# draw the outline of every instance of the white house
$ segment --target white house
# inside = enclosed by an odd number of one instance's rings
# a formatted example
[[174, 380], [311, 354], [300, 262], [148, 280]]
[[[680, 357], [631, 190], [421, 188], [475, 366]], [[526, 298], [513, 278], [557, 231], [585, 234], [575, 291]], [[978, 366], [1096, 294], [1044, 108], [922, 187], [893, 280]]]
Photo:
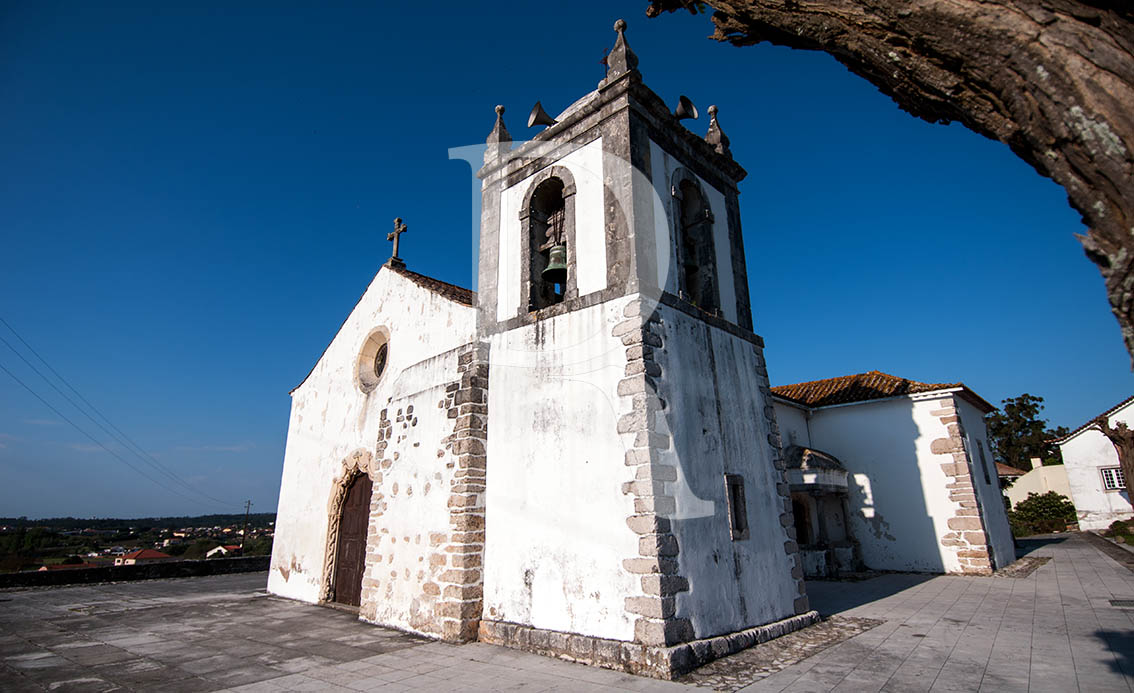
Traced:
[[[828, 457], [825, 474], [807, 470], [816, 464], [804, 462], [802, 471], [792, 470], [792, 498], [805, 566], [814, 574], [828, 574], [860, 564], [872, 569], [930, 572], [986, 574], [1015, 560], [1014, 546], [1002, 501], [998, 479], [989, 457], [984, 415], [994, 408], [963, 384], [929, 384], [872, 372], [771, 388], [784, 449], [803, 448], [814, 458]], [[788, 452], [789, 467], [795, 457]]]
[[[1094, 427], [1092, 419], [1056, 442], [1060, 448], [1073, 502], [1076, 508], [1080, 530], [1106, 529], [1113, 521], [1130, 519], [1134, 515], [1116, 450], [1113, 445], [1098, 428]], [[1134, 396], [1123, 401], [1100, 415], [1113, 427], [1119, 421], [1134, 427]]]
[[[694, 134], [642, 80], [620, 22], [603, 81], [530, 141], [513, 147], [499, 106], [483, 169], [477, 294], [409, 271], [396, 255], [382, 268], [293, 396], [268, 590], [275, 595], [358, 607], [360, 619], [456, 641], [476, 639], [665, 678], [706, 660], [816, 621], [808, 604], [760, 337], [753, 332], [736, 184], [747, 174], [733, 159], [712, 107], [706, 135]], [[406, 230], [398, 220], [393, 239]]]

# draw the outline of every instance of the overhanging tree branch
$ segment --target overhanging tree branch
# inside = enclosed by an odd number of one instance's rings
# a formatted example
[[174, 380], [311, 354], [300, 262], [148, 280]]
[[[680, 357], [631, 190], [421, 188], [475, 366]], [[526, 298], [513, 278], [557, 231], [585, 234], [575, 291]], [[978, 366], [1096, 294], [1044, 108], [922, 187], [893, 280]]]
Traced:
[[703, 4], [713, 8], [714, 39], [742, 46], [764, 42], [829, 53], [854, 72], [870, 81], [909, 113], [933, 123], [958, 121], [978, 133], [1003, 142], [1038, 171], [1061, 185], [1090, 230], [1079, 238], [1089, 258], [1098, 265], [1128, 351], [1134, 356], [1134, 35], [1134, 4], [1121, 0], [709, 0], [652, 0], [646, 12], [650, 16], [679, 9], [698, 10]]

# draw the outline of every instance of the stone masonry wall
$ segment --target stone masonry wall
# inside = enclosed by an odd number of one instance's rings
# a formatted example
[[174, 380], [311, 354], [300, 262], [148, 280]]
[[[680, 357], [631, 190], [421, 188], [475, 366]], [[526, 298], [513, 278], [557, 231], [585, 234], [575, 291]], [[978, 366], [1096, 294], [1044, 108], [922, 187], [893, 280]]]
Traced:
[[801, 557], [797, 540], [797, 532], [794, 526], [794, 516], [786, 467], [782, 453], [782, 442], [772, 402], [769, 379], [762, 347], [753, 345], [757, 364], [756, 370], [761, 394], [765, 404], [763, 414], [769, 430], [768, 441], [772, 461], [778, 476], [776, 488], [782, 507], [780, 522], [786, 533], [787, 539], [783, 545], [784, 552], [791, 557], [792, 563], [791, 577], [796, 581], [796, 591], [798, 595], [794, 601], [794, 610], [797, 615], [807, 613], [810, 609], [805, 584]]
[[454, 421], [453, 433], [447, 444], [456, 456], [456, 466], [450, 488], [449, 533], [431, 535], [429, 543], [437, 549], [430, 560], [444, 569], [435, 582], [423, 585], [424, 592], [439, 594], [436, 613], [440, 621], [442, 639], [450, 641], [476, 640], [483, 601], [483, 565], [485, 533], [485, 493], [487, 418], [488, 358], [486, 346], [473, 344], [457, 357], [460, 380], [447, 386], [448, 417]]
[[[419, 447], [409, 436], [423, 412], [415, 412], [414, 405], [381, 410], [376, 454], [377, 470], [370, 473], [374, 484], [360, 618], [372, 622], [403, 627], [451, 641], [475, 640], [481, 609], [481, 580], [484, 540], [484, 494], [486, 417], [487, 359], [473, 343], [458, 350], [456, 380], [447, 384], [436, 407], [445, 413], [433, 414], [451, 422], [451, 432], [438, 441], [436, 469], [422, 463], [427, 457], [419, 456], [414, 465], [416, 471], [411, 484], [400, 466], [409, 462], [394, 448]], [[422, 515], [423, 504], [435, 484], [435, 493], [444, 493], [445, 509], [437, 515], [440, 505]], [[417, 531], [401, 536], [390, 529], [400, 521], [404, 526], [409, 518]], [[413, 568], [395, 569], [406, 564], [406, 555], [417, 557]], [[396, 611], [383, 617], [379, 610], [395, 603]]]
[[989, 575], [993, 570], [987, 534], [973, 485], [972, 464], [964, 443], [964, 432], [953, 397], [941, 401], [940, 408], [930, 411], [931, 415], [937, 417], [948, 435], [932, 441], [931, 451], [942, 458], [941, 467], [950, 482], [946, 486], [950, 500], [956, 504], [953, 517], [947, 520], [949, 531], [941, 539], [941, 544], [949, 550], [954, 551], [959, 560], [962, 574]]
[[626, 610], [638, 616], [635, 622], [635, 640], [645, 645], [670, 646], [693, 639], [693, 628], [689, 620], [675, 617], [675, 595], [689, 589], [689, 581], [678, 573], [678, 541], [672, 533], [669, 518], [675, 511], [675, 498], [665, 493], [664, 482], [674, 482], [678, 479], [676, 466], [658, 464], [659, 452], [670, 447], [669, 435], [658, 432], [656, 416], [665, 406], [656, 393], [654, 379], [663, 374], [654, 357], [654, 350], [662, 346], [661, 330], [657, 328], [657, 315], [642, 316], [643, 302], [635, 299], [624, 308], [625, 320], [615, 326], [611, 335], [620, 338], [626, 349], [625, 378], [619, 382], [617, 391], [628, 411], [620, 417], [617, 431], [630, 443], [624, 457], [631, 477], [623, 486], [623, 492], [634, 496], [635, 514], [626, 519], [628, 525], [639, 537], [639, 555], [624, 560], [623, 565], [629, 572], [639, 575], [642, 594], [626, 598]]

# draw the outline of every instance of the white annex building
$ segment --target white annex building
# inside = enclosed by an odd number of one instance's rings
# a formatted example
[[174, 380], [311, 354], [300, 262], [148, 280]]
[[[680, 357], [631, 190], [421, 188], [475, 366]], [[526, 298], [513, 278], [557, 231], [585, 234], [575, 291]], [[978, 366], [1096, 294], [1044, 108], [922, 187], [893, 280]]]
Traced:
[[605, 79], [530, 141], [513, 147], [498, 106], [484, 166], [477, 294], [410, 272], [396, 256], [381, 269], [305, 380], [294, 390], [269, 584], [273, 595], [356, 607], [362, 620], [458, 641], [476, 639], [665, 678], [711, 659], [816, 621], [805, 592], [789, 488], [763, 355], [763, 340], [753, 332], [736, 184], [747, 174], [733, 159], [712, 107], [707, 136], [695, 135], [643, 82], [619, 21]]
[[[1091, 420], [1057, 441], [1062, 455], [1073, 502], [1076, 508], [1080, 530], [1103, 530], [1116, 520], [1127, 520], [1134, 517], [1134, 509], [1131, 505], [1125, 479], [1119, 465], [1118, 455], [1113, 444]], [[1120, 422], [1134, 428], [1134, 397], [1130, 397], [1095, 418], [1105, 417], [1111, 427]]]
[[984, 574], [1015, 561], [1014, 545], [1002, 500], [998, 477], [991, 461], [983, 416], [995, 408], [962, 384], [929, 384], [872, 372], [772, 388], [777, 419], [788, 463], [796, 530], [807, 575], [830, 575], [859, 569]]
[[1042, 495], [1052, 491], [1069, 499], [1072, 495], [1065, 465], [1043, 465], [1041, 458], [1030, 458], [1032, 468], [1026, 472], [1006, 465], [997, 464], [1000, 479], [1010, 479], [1014, 482], [1007, 488], [1002, 489], [1012, 508], [1032, 494]]

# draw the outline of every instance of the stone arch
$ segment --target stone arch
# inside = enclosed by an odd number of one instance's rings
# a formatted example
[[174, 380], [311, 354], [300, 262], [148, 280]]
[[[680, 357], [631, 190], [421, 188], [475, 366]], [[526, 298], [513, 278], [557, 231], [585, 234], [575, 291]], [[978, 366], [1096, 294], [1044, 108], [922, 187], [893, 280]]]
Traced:
[[328, 517], [324, 564], [320, 594], [320, 601], [325, 602], [330, 601], [333, 586], [342, 507], [346, 499], [347, 493], [356, 477], [364, 474], [369, 476], [374, 483], [378, 465], [368, 450], [358, 449], [344, 458], [341, 463], [341, 472], [333, 483], [328, 504]]
[[[673, 232], [679, 295], [703, 310], [712, 313], [719, 313], [721, 302], [719, 283], [717, 275], [715, 241], [713, 234], [714, 219], [710, 203], [700, 179], [684, 167], [678, 167], [671, 176], [671, 204], [670, 216]], [[698, 209], [689, 209], [694, 204]]]
[[519, 212], [521, 245], [520, 262], [521, 303], [519, 314], [547, 307], [545, 297], [541, 296], [541, 283], [537, 273], [543, 269], [535, 260], [538, 246], [533, 244], [533, 236], [542, 231], [538, 226], [542, 223], [532, 212], [540, 188], [557, 179], [562, 185], [565, 242], [567, 247], [567, 280], [563, 288], [562, 301], [568, 301], [578, 296], [577, 281], [576, 213], [575, 202], [576, 186], [574, 177], [565, 166], [552, 165], [535, 174], [528, 184]]

